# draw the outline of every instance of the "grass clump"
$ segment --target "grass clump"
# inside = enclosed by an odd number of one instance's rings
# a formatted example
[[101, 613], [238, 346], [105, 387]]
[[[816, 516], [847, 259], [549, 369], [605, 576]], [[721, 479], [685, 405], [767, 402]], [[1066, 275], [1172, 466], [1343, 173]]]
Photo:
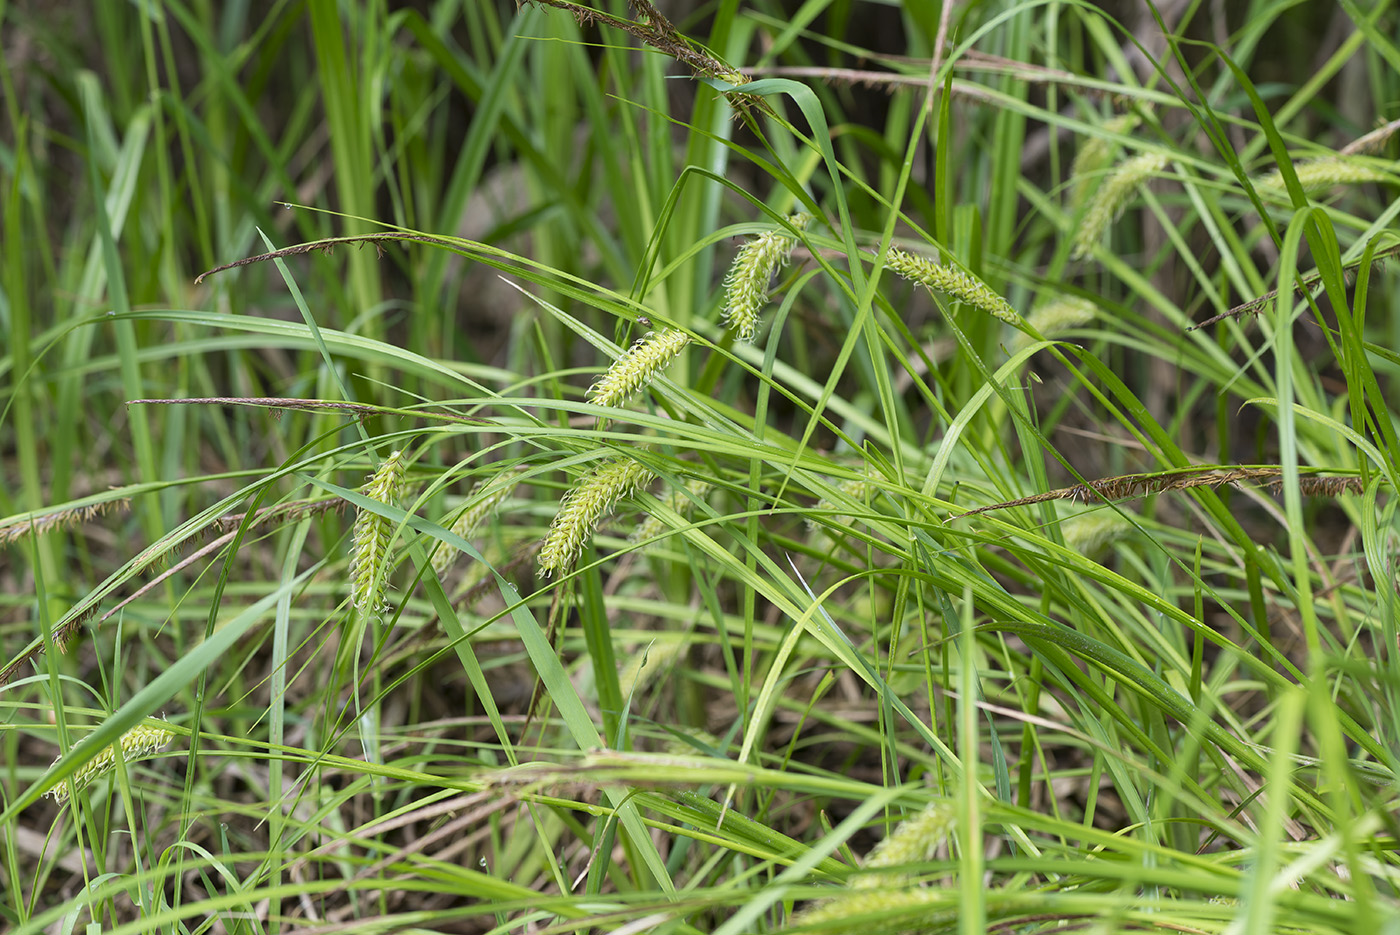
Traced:
[[0, 4], [0, 225], [0, 930], [28, 935], [79, 925], [116, 931], [737, 932], [1379, 932], [1400, 913], [1396, 858], [1400, 717], [1398, 345], [1392, 102], [1400, 97], [1382, 10], [1351, 21], [1352, 5], [1276, 5], [1213, 17], [1190, 5], [1139, 21], [1133, 4], [741, 4], [539, 3], [199, 5], [101, 3], [77, 30], [61, 8]]

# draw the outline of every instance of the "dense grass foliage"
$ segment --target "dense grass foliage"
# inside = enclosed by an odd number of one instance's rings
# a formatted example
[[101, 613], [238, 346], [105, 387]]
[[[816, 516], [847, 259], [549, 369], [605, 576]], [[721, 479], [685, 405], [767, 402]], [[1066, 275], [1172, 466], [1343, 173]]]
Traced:
[[1394, 273], [1400, 16], [1389, 2], [1110, 3], [719, 0], [654, 8], [642, 0], [255, 4], [151, 0], [67, 5], [0, 3], [0, 224], [0, 927], [23, 935], [95, 925], [116, 932], [432, 931], [453, 932], [1400, 932], [1400, 523], [1400, 294]]

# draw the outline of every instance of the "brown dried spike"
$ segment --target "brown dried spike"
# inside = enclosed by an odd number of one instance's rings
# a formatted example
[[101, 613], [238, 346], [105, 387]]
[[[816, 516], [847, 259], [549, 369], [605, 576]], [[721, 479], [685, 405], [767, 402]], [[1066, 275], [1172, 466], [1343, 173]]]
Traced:
[[328, 250], [338, 243], [370, 243], [379, 244], [396, 241], [421, 242], [452, 248], [460, 246], [446, 239], [417, 234], [392, 233], [361, 235], [337, 238], [330, 238], [280, 249], [267, 253], [244, 258], [206, 271], [195, 277], [194, 284], [199, 285], [208, 277], [217, 273], [269, 260], [301, 255], [320, 250]]
[[1100, 502], [1103, 498], [1095, 486], [1088, 484], [1079, 484], [1067, 489], [1066, 497], [1071, 500], [1082, 503], [1093, 503]]
[[[90, 606], [54, 631], [55, 644], [61, 652], [66, 652], [68, 646], [78, 631], [94, 614], [97, 608], [95, 604]], [[18, 656], [0, 670], [0, 688], [10, 682], [22, 664], [36, 660], [44, 651], [44, 643], [38, 642]]]
[[[294, 522], [308, 515], [336, 511], [344, 511], [347, 502], [338, 497], [318, 500], [304, 500], [285, 503], [263, 508], [257, 511], [251, 524], [253, 528], [270, 524], [275, 521], [281, 523]], [[242, 523], [247, 513], [226, 514], [215, 520], [213, 525], [222, 530], [232, 530]]]
[[4, 687], [12, 680], [20, 665], [28, 659], [30, 655], [26, 654], [13, 660], [2, 669], [0, 669], [0, 687]]
[[58, 628], [54, 633], [55, 644], [61, 653], [67, 653], [81, 628], [81, 620], [75, 619]]
[[[1204, 467], [1166, 474], [1138, 474], [1104, 478], [1019, 499], [992, 504], [955, 514], [952, 518], [959, 518], [1008, 508], [1064, 499], [1087, 503], [1126, 499], [1147, 494], [1270, 479], [1277, 490], [1282, 469], [1274, 466], [1224, 468]], [[1360, 479], [1349, 476], [1309, 476], [1300, 479], [1299, 490], [1306, 495], [1335, 496], [1345, 492], [1358, 492], [1362, 489]]]
[[[1361, 494], [1364, 489], [1360, 478], [1351, 476], [1311, 476], [1300, 478], [1298, 486], [1300, 493], [1306, 496], [1336, 497], [1342, 494]], [[1275, 481], [1271, 486], [1275, 493], [1282, 492], [1282, 481]]]
[[734, 68], [715, 58], [692, 47], [667, 19], [650, 5], [632, 4], [637, 11], [647, 16], [648, 22], [627, 20], [585, 7], [567, 0], [528, 0], [533, 3], [567, 11], [578, 17], [586, 15], [589, 23], [600, 22], [624, 32], [665, 54], [687, 65], [699, 75], [723, 79], [733, 84], [744, 84], [748, 79]]
[[58, 527], [71, 528], [114, 509], [129, 509], [130, 498], [123, 497], [81, 507], [57, 511], [39, 516], [30, 515], [29, 522], [16, 521], [0, 526], [0, 544], [15, 541], [31, 533], [38, 535]]
[[[1198, 330], [1226, 319], [1249, 314], [1260, 314], [1268, 303], [1274, 300], [1279, 292], [1275, 289], [1187, 328], [1188, 332]], [[1320, 274], [1314, 272], [1301, 277], [1292, 291], [1295, 297], [1302, 295], [1304, 289], [1310, 289], [1322, 280]], [[1373, 255], [1371, 266], [1373, 271], [1400, 253], [1400, 243]], [[1344, 268], [1343, 277], [1349, 286], [1355, 280], [1360, 263]]]

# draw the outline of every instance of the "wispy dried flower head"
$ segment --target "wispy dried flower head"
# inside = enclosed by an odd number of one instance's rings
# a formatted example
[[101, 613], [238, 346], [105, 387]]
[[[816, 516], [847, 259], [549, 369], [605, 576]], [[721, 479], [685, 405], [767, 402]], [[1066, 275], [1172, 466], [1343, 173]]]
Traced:
[[0, 545], [17, 540], [31, 534], [41, 534], [58, 527], [72, 528], [109, 511], [130, 509], [130, 498], [123, 497], [79, 507], [44, 509], [9, 517], [0, 522]]
[[938, 264], [929, 259], [893, 247], [886, 256], [886, 267], [901, 276], [964, 301], [1007, 323], [1015, 325], [1021, 322], [1019, 314], [998, 294], [978, 278], [956, 267]]
[[[1370, 182], [1394, 181], [1395, 177], [1370, 165], [1334, 156], [1295, 164], [1294, 170], [1304, 191], [1309, 194], [1318, 194], [1337, 186]], [[1255, 181], [1255, 186], [1262, 190], [1274, 192], [1287, 192], [1281, 170], [1276, 169]]]
[[[761, 310], [768, 300], [768, 287], [774, 272], [787, 263], [796, 240], [786, 231], [774, 230], [763, 233], [746, 244], [739, 250], [723, 283], [726, 290], [724, 319], [739, 341], [752, 342], [756, 334]], [[805, 230], [812, 220], [811, 214], [797, 213], [788, 218], [789, 225], [798, 230]]]
[[[174, 733], [168, 729], [141, 724], [123, 734], [119, 741], [124, 762], [130, 762], [148, 756], [168, 744], [174, 738]], [[73, 788], [80, 790], [97, 778], [115, 768], [115, 744], [106, 747], [73, 774]], [[65, 781], [58, 784], [47, 793], [59, 804], [65, 803], [69, 795], [69, 783]]]
[[75, 619], [64, 624], [55, 629], [53, 636], [55, 646], [60, 653], [66, 654], [81, 630], [81, 622]]
[[[378, 609], [379, 599], [383, 589], [383, 572], [388, 560], [388, 548], [394, 525], [378, 514], [367, 510], [359, 510], [353, 527], [350, 571], [353, 606], [363, 613], [371, 613]], [[386, 504], [395, 504], [402, 492], [405, 464], [402, 451], [395, 451], [388, 456], [361, 491], [367, 498]]]
[[621, 30], [690, 67], [697, 75], [720, 78], [735, 86], [746, 83], [750, 80], [737, 70], [708, 51], [696, 47], [674, 27], [666, 17], [648, 0], [628, 0], [637, 19], [628, 20], [567, 0], [521, 0], [570, 11], [581, 25], [605, 24]]
[[639, 390], [646, 386], [676, 358], [689, 340], [689, 335], [678, 329], [667, 329], [659, 333], [650, 332], [637, 341], [614, 362], [599, 380], [590, 387], [588, 395], [590, 402], [602, 406], [620, 406]]
[[[1234, 467], [1228, 468], [1200, 466], [1145, 474], [1122, 475], [1097, 479], [1067, 487], [975, 508], [956, 515], [964, 517], [1012, 507], [1030, 505], [1055, 500], [1068, 500], [1091, 504], [1171, 491], [1268, 481], [1276, 482], [1283, 472], [1278, 466]], [[1300, 481], [1299, 488], [1306, 494], [1332, 495], [1359, 490], [1359, 486], [1352, 486], [1358, 479], [1343, 477], [1338, 479], [1319, 477], [1310, 478], [1308, 483]]]
[[1094, 194], [1085, 213], [1081, 226], [1075, 235], [1072, 256], [1077, 259], [1087, 254], [1121, 212], [1141, 184], [1167, 167], [1168, 157], [1159, 153], [1145, 152], [1124, 161], [1103, 183]]
[[565, 495], [539, 554], [539, 566], [545, 575], [565, 572], [575, 563], [602, 518], [609, 513], [619, 500], [646, 486], [655, 476], [643, 465], [629, 458], [619, 458], [606, 463], [591, 474], [583, 478]]

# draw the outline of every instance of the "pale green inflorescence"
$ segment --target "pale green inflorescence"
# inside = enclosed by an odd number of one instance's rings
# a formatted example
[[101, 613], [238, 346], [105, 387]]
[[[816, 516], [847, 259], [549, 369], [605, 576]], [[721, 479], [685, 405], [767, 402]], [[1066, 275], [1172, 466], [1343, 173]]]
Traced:
[[[512, 471], [477, 486], [468, 496], [469, 505], [459, 511], [449, 530], [463, 539], [469, 538], [479, 524], [494, 513], [496, 509], [516, 487], [519, 478], [516, 472]], [[443, 542], [439, 542], [433, 553], [432, 566], [440, 579], [444, 576], [460, 554], [459, 550]]]
[[[865, 502], [875, 489], [868, 478], [862, 477], [842, 481], [838, 486], [838, 490], [844, 495], [859, 502]], [[841, 508], [831, 501], [822, 498], [815, 506], [814, 512], [831, 514], [822, 518], [826, 524], [849, 526], [855, 521], [850, 514], [836, 514], [830, 512]], [[813, 518], [807, 518], [806, 525], [809, 530], [816, 531], [824, 524]]]
[[[664, 502], [669, 509], [682, 515], [686, 514], [696, 500], [703, 500], [712, 487], [709, 483], [699, 478], [690, 479], [683, 489], [671, 489]], [[661, 520], [649, 513], [628, 538], [630, 542], [643, 545], [660, 536], [666, 529]]]
[[[931, 922], [945, 917], [950, 905], [950, 896], [945, 890], [915, 886], [912, 877], [896, 872], [878, 872], [854, 877], [845, 893], [801, 914], [798, 919], [803, 925], [821, 925], [821, 930], [858, 933], [869, 930], [871, 925], [886, 925], [897, 916], [903, 924], [900, 930], [916, 929], [915, 921]], [[957, 807], [951, 800], [938, 800], [904, 821], [871, 851], [864, 863], [868, 869], [895, 868], [935, 860], [957, 823]]]
[[889, 930], [891, 919], [897, 918], [901, 924], [895, 931], [920, 931], [924, 925], [955, 919], [949, 893], [941, 889], [908, 887], [901, 889], [865, 889], [845, 894], [799, 914], [794, 922], [806, 926], [819, 926], [822, 933], [860, 933]]
[[[174, 738], [174, 733], [167, 729], [143, 724], [124, 733], [119, 741], [123, 761], [129, 762], [148, 756], [168, 744]], [[115, 768], [115, 744], [106, 747], [74, 773], [72, 779], [74, 788], [80, 790], [97, 778]], [[64, 781], [50, 790], [49, 795], [61, 805], [68, 800], [69, 793], [69, 783]]]
[[619, 407], [640, 389], [646, 386], [677, 357], [689, 340], [689, 335], [678, 329], [667, 329], [659, 333], [651, 332], [636, 342], [614, 362], [599, 380], [590, 387], [588, 395], [589, 401], [600, 406]]
[[1021, 318], [1008, 302], [979, 279], [955, 267], [938, 264], [931, 260], [893, 247], [887, 254], [885, 266], [896, 274], [962, 300], [1009, 324], [1020, 324]]
[[544, 574], [563, 573], [574, 564], [600, 521], [619, 500], [646, 486], [655, 476], [644, 466], [629, 458], [619, 458], [605, 464], [576, 484], [565, 496], [539, 554], [539, 565]]
[[1062, 526], [1062, 533], [1067, 548], [1076, 553], [1092, 557], [1109, 545], [1131, 534], [1135, 528], [1122, 516], [1113, 510], [1095, 510], [1067, 520]]
[[[1073, 184], [1071, 203], [1076, 207], [1080, 205], [1092, 189], [1092, 183], [1100, 170], [1106, 168], [1118, 144], [1114, 139], [1097, 134], [1085, 141], [1071, 166], [1070, 174]], [[1110, 119], [1101, 126], [1104, 131], [1120, 135], [1128, 133], [1140, 124], [1141, 118], [1138, 114], [1130, 113]]]
[[667, 731], [669, 738], [665, 741], [662, 749], [665, 754], [675, 756], [696, 754], [697, 750], [717, 751], [725, 747], [725, 742], [715, 735], [697, 727], [682, 726], [678, 724]]
[[[1304, 191], [1309, 194], [1319, 193], [1340, 185], [1389, 181], [1395, 177], [1370, 166], [1336, 157], [1327, 157], [1296, 164], [1294, 170]], [[1277, 169], [1255, 181], [1256, 188], [1285, 193], [1286, 188], [1281, 171]]]
[[1094, 194], [1074, 239], [1073, 258], [1079, 258], [1087, 254], [1099, 240], [1141, 185], [1168, 166], [1168, 157], [1159, 153], [1145, 152], [1126, 160], [1108, 177]]
[[[957, 808], [951, 801], [942, 800], [931, 803], [918, 813], [901, 822], [889, 836], [876, 845], [865, 861], [866, 868], [895, 868], [914, 863], [926, 862], [935, 859], [939, 850], [956, 824]], [[897, 877], [890, 874], [871, 874], [855, 878], [852, 885], [861, 888], [885, 886], [898, 882]]]
[[[1062, 297], [1048, 302], [1034, 309], [1028, 318], [1027, 323], [1043, 336], [1048, 337], [1092, 321], [1098, 308], [1091, 301], [1078, 297]], [[1028, 334], [1023, 332], [1017, 335], [1013, 346], [1017, 349], [1029, 345], [1034, 339]]]
[[[350, 572], [352, 605], [364, 614], [377, 610], [383, 587], [383, 571], [387, 563], [389, 542], [394, 527], [390, 521], [368, 510], [359, 510], [353, 527]], [[395, 504], [402, 491], [405, 463], [402, 451], [395, 451], [388, 456], [361, 491], [367, 498], [386, 504]]]
[[[726, 296], [724, 319], [739, 341], [752, 342], [757, 332], [760, 311], [768, 299], [768, 286], [774, 272], [787, 263], [796, 240], [788, 232], [775, 230], [761, 234], [740, 249], [724, 281]], [[813, 218], [808, 213], [797, 213], [788, 217], [788, 223], [797, 230], [805, 230]]]
[[644, 691], [662, 672], [670, 668], [689, 648], [689, 640], [670, 640], [655, 642], [635, 651], [621, 670], [618, 677], [621, 693], [624, 699], [636, 692]]

